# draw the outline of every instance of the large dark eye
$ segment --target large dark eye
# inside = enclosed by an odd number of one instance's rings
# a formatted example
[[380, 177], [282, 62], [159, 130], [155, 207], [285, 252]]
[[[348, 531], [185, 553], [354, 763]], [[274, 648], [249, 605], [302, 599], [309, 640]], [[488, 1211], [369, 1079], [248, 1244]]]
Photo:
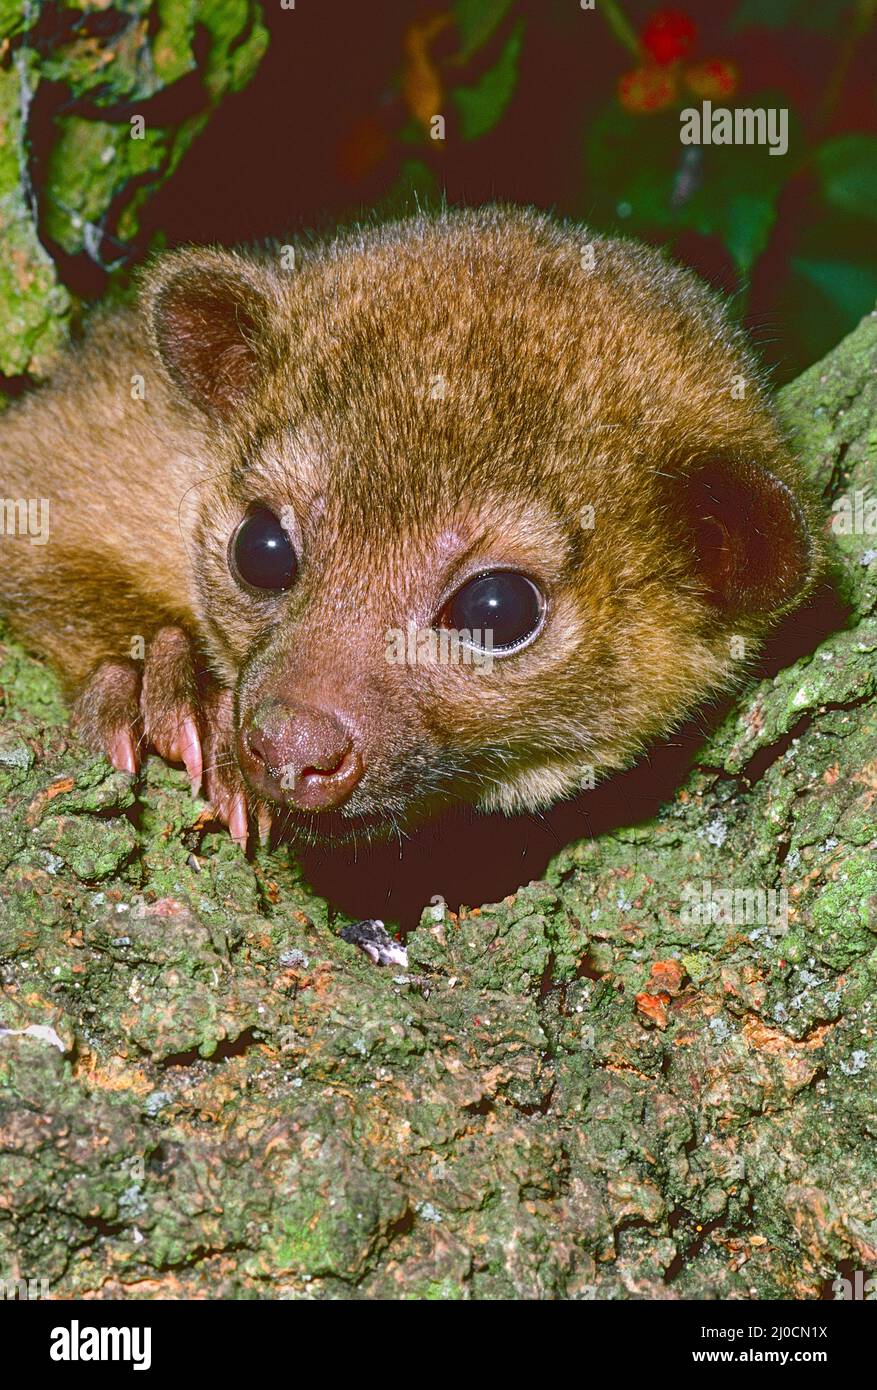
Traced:
[[[535, 633], [541, 622], [545, 606], [543, 597], [531, 580], [522, 574], [511, 571], [493, 571], [479, 576], [466, 584], [456, 593], [443, 610], [440, 620], [442, 626], [456, 631], [467, 630], [472, 633], [475, 646], [491, 646], [496, 651], [509, 650], [518, 646]], [[489, 639], [481, 635], [486, 631], [492, 634]]]
[[289, 538], [278, 517], [265, 507], [255, 507], [246, 516], [235, 533], [230, 546], [231, 569], [237, 578], [253, 588], [264, 590], [279, 591], [289, 588], [294, 580], [297, 567], [295, 552]]

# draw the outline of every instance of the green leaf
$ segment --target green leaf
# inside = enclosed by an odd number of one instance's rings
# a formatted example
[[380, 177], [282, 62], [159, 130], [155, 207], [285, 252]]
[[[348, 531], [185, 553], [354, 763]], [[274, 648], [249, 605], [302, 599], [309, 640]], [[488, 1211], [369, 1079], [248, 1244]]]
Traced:
[[794, 15], [799, 6], [799, 0], [743, 0], [732, 21], [732, 28], [740, 28], [753, 24], [771, 28], [781, 28], [793, 21]]
[[722, 238], [738, 268], [744, 274], [748, 272], [765, 249], [776, 218], [776, 198], [769, 195], [742, 192], [730, 196], [714, 220], [713, 228]]
[[837, 25], [844, 11], [853, 9], [855, 0], [821, 0], [815, 4], [810, 0], [743, 0], [729, 27], [734, 31], [753, 25], [774, 29], [781, 29], [793, 26], [813, 30], [830, 30]]
[[0, 0], [0, 41], [12, 36], [24, 26], [27, 18], [20, 0]]
[[[782, 187], [794, 168], [791, 161], [772, 157], [764, 146], [705, 147], [699, 151], [679, 145], [679, 112], [643, 117], [620, 112], [614, 103], [592, 126], [588, 138], [589, 202], [600, 218], [610, 224], [622, 215], [631, 234], [647, 235], [656, 228], [674, 231], [692, 230], [721, 239], [742, 277], [747, 275], [766, 246], [776, 218], [776, 206]], [[678, 189], [686, 150], [699, 158], [698, 185], [680, 201]], [[793, 122], [789, 140], [796, 144], [796, 133]], [[752, 105], [769, 106], [769, 100], [759, 100]]]
[[490, 37], [511, 7], [513, 0], [456, 0], [453, 9], [457, 28], [460, 38], [460, 51], [458, 57], [459, 63], [465, 63]]
[[814, 153], [824, 196], [830, 204], [852, 214], [877, 220], [877, 137], [864, 134], [847, 134], [826, 141]]
[[405, 159], [402, 164], [397, 180], [377, 205], [376, 211], [383, 221], [410, 216], [424, 209], [438, 208], [441, 203], [441, 192], [434, 174], [427, 164], [418, 159]]
[[505, 44], [496, 64], [471, 86], [457, 88], [452, 94], [458, 108], [462, 137], [467, 140], [475, 139], [487, 133], [497, 124], [513, 94], [517, 79], [517, 67], [522, 45], [524, 22], [519, 20]]
[[793, 269], [806, 280], [822, 292], [842, 314], [851, 328], [858, 319], [871, 311], [877, 301], [877, 268], [871, 265], [826, 259], [793, 258], [791, 264]]

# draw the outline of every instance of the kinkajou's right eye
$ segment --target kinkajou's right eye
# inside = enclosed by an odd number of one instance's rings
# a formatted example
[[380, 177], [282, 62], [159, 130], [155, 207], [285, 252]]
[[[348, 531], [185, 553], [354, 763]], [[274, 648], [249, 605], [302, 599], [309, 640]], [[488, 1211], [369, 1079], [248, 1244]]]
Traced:
[[462, 586], [447, 604], [439, 619], [440, 625], [447, 628], [479, 634], [478, 641], [485, 632], [490, 634], [489, 643], [491, 649], [501, 654], [514, 652], [528, 642], [541, 628], [546, 608], [545, 599], [531, 579], [520, 572], [497, 570], [483, 573]]
[[288, 589], [294, 581], [297, 570], [296, 555], [290, 539], [279, 518], [267, 508], [258, 505], [249, 511], [232, 538], [229, 549], [229, 563], [232, 574], [241, 583], [255, 589], [267, 591], [282, 591]]

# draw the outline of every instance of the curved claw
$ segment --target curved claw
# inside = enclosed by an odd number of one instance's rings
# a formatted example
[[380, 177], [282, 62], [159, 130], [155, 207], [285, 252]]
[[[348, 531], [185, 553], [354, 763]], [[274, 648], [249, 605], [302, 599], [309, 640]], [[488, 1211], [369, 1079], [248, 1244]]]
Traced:
[[228, 827], [232, 839], [241, 846], [242, 850], [246, 851], [248, 835], [248, 818], [246, 802], [243, 792], [239, 792], [234, 795], [228, 819]]
[[193, 796], [197, 796], [200, 790], [203, 774], [203, 755], [201, 741], [197, 726], [193, 718], [189, 717], [184, 722], [181, 729], [180, 750], [180, 759], [183, 763], [190, 779]]
[[134, 775], [138, 770], [138, 763], [135, 745], [130, 730], [123, 728], [115, 731], [108, 736], [105, 751], [115, 769]]
[[260, 845], [263, 847], [267, 846], [270, 840], [272, 825], [272, 816], [270, 811], [267, 806], [260, 805], [257, 814], [257, 825]]

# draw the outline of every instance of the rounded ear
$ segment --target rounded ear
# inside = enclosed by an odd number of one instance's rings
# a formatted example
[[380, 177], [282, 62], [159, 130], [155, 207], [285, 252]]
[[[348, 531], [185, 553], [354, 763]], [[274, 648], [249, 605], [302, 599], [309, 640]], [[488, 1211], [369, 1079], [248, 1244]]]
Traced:
[[141, 293], [153, 346], [168, 375], [195, 405], [218, 418], [230, 418], [252, 394], [268, 366], [270, 356], [272, 303], [268, 275], [253, 263], [230, 253], [194, 250], [175, 253], [160, 259], [146, 276]]
[[766, 467], [750, 461], [719, 459], [700, 466], [683, 481], [683, 506], [685, 519], [694, 543], [698, 578], [706, 585], [708, 599], [728, 617], [769, 617], [792, 605], [808, 586], [813, 576], [816, 548], [805, 508], [787, 483]]

